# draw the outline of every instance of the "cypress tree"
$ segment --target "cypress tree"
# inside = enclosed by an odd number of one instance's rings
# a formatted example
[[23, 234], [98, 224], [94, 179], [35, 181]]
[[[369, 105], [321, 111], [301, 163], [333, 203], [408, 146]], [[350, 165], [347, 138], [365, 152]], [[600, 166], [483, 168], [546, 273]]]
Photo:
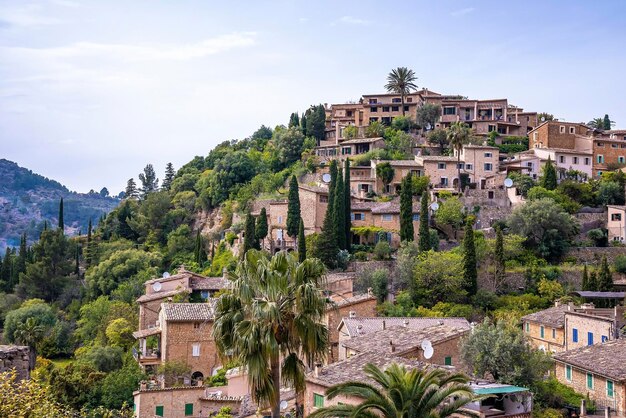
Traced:
[[306, 249], [306, 241], [304, 231], [304, 224], [301, 218], [300, 221], [299, 225], [298, 242], [298, 254], [299, 262], [301, 263], [307, 258]]
[[87, 244], [86, 251], [86, 255], [85, 259], [87, 267], [91, 266], [92, 260], [92, 255], [93, 257], [92, 251], [93, 247], [92, 246], [92, 221], [90, 217], [88, 225]]
[[203, 239], [201, 235], [200, 230], [198, 230], [196, 235], [196, 239], [194, 251], [194, 256], [195, 262], [201, 265], [206, 261], [206, 253], [204, 249], [204, 244]]
[[501, 227], [496, 227], [495, 255], [495, 275], [494, 280], [496, 290], [498, 290], [500, 286], [503, 282], [505, 278], [505, 263], [504, 252], [503, 233]]
[[295, 112], [290, 115], [290, 118], [288, 126], [289, 127], [300, 127], [300, 121], [299, 116], [297, 112]]
[[603, 129], [606, 130], [611, 130], [611, 121], [608, 114], [605, 114], [604, 118], [603, 119]]
[[589, 286], [589, 277], [586, 263], [584, 266], [583, 273], [582, 277], [581, 290], [585, 291], [589, 291], [592, 290]]
[[342, 171], [343, 170], [339, 168], [337, 182], [335, 190], [335, 202], [334, 206], [337, 234], [337, 244], [339, 249], [343, 250], [347, 249], [347, 245], [345, 233], [345, 226], [346, 222], [345, 217], [345, 204], [344, 181]]
[[27, 237], [25, 232], [21, 236], [18, 257], [16, 263], [16, 269], [18, 274], [26, 271], [27, 258], [28, 254], [27, 243]]
[[597, 281], [597, 290], [604, 292], [613, 291], [613, 281], [611, 272], [606, 257], [603, 257], [602, 259]]
[[307, 136], [307, 130], [306, 128], [307, 124], [307, 120], [306, 115], [307, 114], [303, 113], [301, 118], [300, 119], [300, 124], [301, 130], [304, 136]]
[[590, 291], [597, 291], [598, 289], [598, 280], [596, 271], [592, 271], [589, 275], [589, 282], [588, 286]]
[[6, 290], [11, 291], [10, 284], [13, 267], [12, 252], [10, 247], [7, 247], [5, 251], [5, 255], [2, 263], [2, 267], [0, 271], [0, 282], [4, 283], [7, 288]]
[[255, 237], [257, 241], [262, 241], [264, 244], [264, 240], [268, 233], [267, 213], [265, 207], [262, 207], [260, 213], [260, 214], [256, 222], [255, 233]]
[[552, 163], [550, 156], [548, 160], [543, 168], [543, 174], [540, 185], [548, 190], [555, 190], [557, 187], [557, 176], [556, 169]]
[[427, 191], [424, 191], [421, 196], [420, 201], [420, 214], [419, 237], [419, 241], [418, 248], [420, 252], [430, 251], [431, 247], [430, 239], [429, 218], [429, 196]]
[[298, 183], [296, 176], [292, 175], [289, 186], [288, 201], [288, 210], [286, 223], [287, 229], [287, 235], [293, 238], [297, 237], [299, 225], [301, 217], [301, 212], [299, 196]]
[[59, 207], [58, 224], [58, 228], [63, 234], [64, 230], [64, 208], [63, 197], [62, 199], [61, 197]]
[[469, 216], [466, 221], [465, 232], [463, 240], [463, 248], [464, 252], [463, 261], [463, 267], [465, 282], [466, 284], [465, 289], [467, 290], [468, 296], [472, 296], [476, 294], [477, 288], [477, 271], [476, 252], [474, 238], [474, 232], [473, 228], [474, 218], [473, 216]]
[[337, 242], [337, 228], [334, 209], [335, 193], [335, 185], [337, 181], [337, 164], [335, 160], [332, 160], [330, 166], [331, 181], [329, 187], [328, 204], [323, 223], [322, 230], [315, 249], [316, 255], [326, 266], [331, 268], [336, 265], [338, 249]]
[[413, 211], [412, 204], [412, 178], [410, 173], [402, 179], [400, 194], [400, 241], [414, 241]]
[[75, 268], [74, 272], [76, 276], [78, 276], [80, 272], [80, 267], [79, 263], [80, 255], [80, 246], [77, 242], [76, 246], [75, 255]]
[[346, 245], [346, 249], [351, 249], [351, 189], [350, 164], [350, 160], [346, 158], [345, 163], [344, 177], [345, 213], [345, 227]]
[[248, 210], [245, 222], [244, 239], [243, 246], [241, 252], [241, 257], [243, 258], [248, 250], [256, 248], [255, 241], [255, 219]]
[[168, 162], [166, 166], [164, 180], [163, 178], [162, 185], [162, 189], [167, 190], [169, 191], [171, 187], [172, 182], [175, 176], [175, 171], [171, 162]]

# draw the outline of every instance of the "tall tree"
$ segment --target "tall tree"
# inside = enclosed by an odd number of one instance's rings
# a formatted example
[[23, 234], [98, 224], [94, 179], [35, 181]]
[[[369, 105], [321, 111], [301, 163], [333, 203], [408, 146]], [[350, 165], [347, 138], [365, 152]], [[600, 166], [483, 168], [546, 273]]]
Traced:
[[308, 135], [307, 128], [307, 122], [306, 113], [303, 113], [301, 118], [300, 119], [300, 127], [303, 134], [303, 135], [307, 136]]
[[599, 272], [597, 278], [597, 291], [608, 292], [613, 290], [613, 281], [612, 274], [610, 270], [606, 256], [603, 256], [601, 263]]
[[581, 285], [581, 290], [584, 291], [589, 291], [594, 290], [590, 288], [589, 278], [588, 271], [586, 263], [584, 266]]
[[224, 361], [235, 360], [248, 370], [248, 382], [252, 399], [257, 403], [270, 405], [272, 418], [280, 418], [280, 391], [281, 383], [294, 388], [298, 395], [304, 391], [305, 365], [310, 367], [323, 358], [328, 349], [328, 329], [323, 321], [326, 308], [326, 299], [321, 288], [325, 268], [317, 259], [308, 259], [300, 263], [290, 254], [281, 251], [270, 259], [260, 251], [250, 251], [229, 277], [233, 285], [233, 291], [222, 295], [217, 302], [213, 333], [219, 352]]
[[365, 373], [374, 384], [362, 381], [350, 381], [332, 386], [325, 392], [329, 400], [339, 396], [356, 397], [363, 401], [359, 404], [339, 404], [318, 409], [311, 414], [310, 418], [357, 417], [404, 418], [415, 418], [430, 417], [445, 418], [462, 414], [462, 408], [476, 399], [473, 391], [468, 384], [469, 379], [461, 373], [452, 373], [439, 369], [431, 369], [407, 368], [394, 363], [382, 369], [371, 363], [364, 367]]
[[468, 216], [466, 220], [465, 232], [463, 240], [463, 267], [465, 283], [465, 288], [469, 296], [476, 294], [477, 288], [477, 266], [476, 251], [473, 226], [474, 222], [474, 216]]
[[610, 119], [608, 114], [605, 114], [604, 118], [603, 119], [603, 129], [606, 130], [612, 130], [610, 129], [614, 126], [615, 122]]
[[243, 245], [241, 251], [241, 257], [244, 258], [246, 253], [250, 250], [256, 248], [255, 241], [256, 241], [255, 236], [255, 219], [251, 214], [249, 210], [245, 219], [244, 238]]
[[339, 168], [337, 178], [335, 192], [334, 190], [335, 198], [334, 208], [335, 214], [334, 216], [336, 225], [337, 244], [339, 249], [343, 250], [347, 249], [347, 245], [345, 231], [345, 226], [346, 222], [345, 215], [346, 215], [345, 208], [345, 198], [343, 173], [341, 168]]
[[465, 144], [469, 143], [472, 134], [471, 128], [463, 122], [459, 121], [452, 123], [448, 130], [448, 142], [457, 154], [457, 169], [458, 175], [457, 180], [459, 192], [462, 193], [461, 174], [460, 155]]
[[138, 197], [138, 193], [137, 189], [136, 184], [133, 178], [129, 178], [131, 179], [128, 179], [126, 188], [124, 194], [125, 198], [134, 198]]
[[555, 190], [557, 187], [557, 176], [556, 169], [551, 160], [550, 155], [548, 159], [542, 170], [542, 176], [540, 180], [540, 186], [548, 190]]
[[290, 118], [288, 126], [289, 127], [300, 127], [300, 121], [299, 116], [297, 112], [295, 112], [290, 115]]
[[11, 279], [13, 270], [13, 265], [12, 250], [10, 247], [6, 247], [4, 258], [1, 265], [0, 274], [0, 283], [4, 284], [7, 291], [11, 291], [10, 284]]
[[60, 199], [59, 207], [58, 224], [58, 228], [63, 234], [64, 230], [64, 207], [63, 198]]
[[88, 225], [87, 244], [85, 257], [86, 267], [90, 267], [92, 263], [94, 254], [92, 253], [93, 249], [93, 245], [92, 243], [93, 239], [92, 234], [92, 221], [90, 217]]
[[306, 249], [306, 239], [304, 231], [304, 224], [302, 219], [300, 219], [299, 227], [298, 240], [297, 239], [298, 245], [298, 260], [301, 264], [307, 258]]
[[504, 246], [504, 242], [502, 229], [498, 226], [496, 229], [496, 236], [494, 256], [495, 271], [494, 272], [494, 288], [499, 291], [504, 281], [505, 277], [505, 267]]
[[262, 242], [264, 245], [264, 240], [268, 233], [268, 228], [267, 215], [265, 207], [262, 207], [259, 216], [256, 222], [255, 232], [255, 236], [256, 240]]
[[198, 228], [196, 235], [195, 245], [194, 250], [194, 260], [197, 264], [201, 266], [206, 260], [206, 252], [204, 248], [204, 241], [202, 237], [199, 229]]
[[345, 213], [345, 228], [344, 232], [346, 239], [346, 249], [351, 249], [351, 214], [352, 216], [351, 207], [351, 186], [350, 165], [350, 161], [347, 157], [344, 164], [344, 189], [345, 201], [344, 205]]
[[79, 276], [80, 272], [80, 249], [81, 249], [80, 245], [76, 245], [75, 256], [75, 265], [74, 274], [77, 276]]
[[287, 233], [290, 237], [295, 238], [298, 233], [298, 229], [301, 217], [301, 212], [299, 194], [298, 182], [296, 176], [292, 175], [289, 186], [288, 201], [288, 210], [286, 223], [287, 229]]
[[429, 216], [429, 197], [428, 192], [423, 192], [420, 198], [420, 214], [419, 237], [419, 244], [418, 248], [420, 252], [428, 252], [431, 248], [430, 239]]
[[393, 179], [395, 172], [393, 168], [389, 162], [383, 162], [376, 165], [376, 176], [380, 178], [383, 183], [386, 189]]
[[427, 140], [430, 144], [439, 145], [440, 153], [443, 155], [445, 150], [448, 145], [448, 140], [447, 131], [444, 129], [437, 129], [430, 131], [427, 135]]
[[434, 104], [427, 103], [417, 108], [417, 123], [423, 131], [430, 130], [434, 129], [437, 121], [438, 121], [441, 114], [441, 106]]
[[320, 104], [321, 105], [313, 106], [307, 111], [306, 120], [306, 135], [314, 137], [318, 142], [324, 139], [325, 135], [326, 115], [324, 105]]
[[591, 271], [589, 275], [589, 282], [588, 287], [590, 291], [598, 291], [598, 275], [596, 271]]
[[148, 194], [157, 191], [159, 182], [154, 170], [153, 164], [147, 164], [142, 173], [139, 174], [138, 177], [142, 184], [141, 190], [141, 197], [145, 199]]
[[331, 179], [329, 187], [328, 203], [322, 227], [321, 233], [316, 244], [315, 253], [318, 258], [323, 261], [325, 265], [332, 268], [336, 265], [338, 249], [337, 241], [337, 227], [334, 208], [335, 198], [335, 189], [337, 181], [337, 163], [334, 159], [330, 164], [330, 171]]
[[166, 190], [170, 190], [172, 182], [174, 179], [176, 173], [174, 169], [172, 162], [168, 162], [166, 166], [164, 180], [163, 178], [162, 185], [162, 189]]
[[413, 209], [412, 182], [412, 177], [410, 173], [402, 179], [400, 194], [400, 241], [414, 241]]
[[388, 92], [401, 95], [402, 113], [404, 117], [405, 114], [405, 96], [409, 94], [418, 87], [415, 83], [417, 79], [413, 70], [403, 67], [399, 67], [391, 70], [387, 77], [387, 83], [385, 87]]

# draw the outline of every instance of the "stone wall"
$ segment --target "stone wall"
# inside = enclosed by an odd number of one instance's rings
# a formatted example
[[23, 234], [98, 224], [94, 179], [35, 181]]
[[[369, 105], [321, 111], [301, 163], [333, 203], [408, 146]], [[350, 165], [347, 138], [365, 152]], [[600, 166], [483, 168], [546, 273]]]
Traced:
[[30, 375], [30, 359], [31, 353], [29, 347], [25, 346], [14, 346], [0, 345], [0, 373], [15, 370], [17, 375], [17, 381], [29, 379]]
[[574, 258], [577, 264], [599, 264], [603, 256], [607, 257], [608, 262], [612, 263], [618, 255], [626, 255], [626, 248], [622, 247], [575, 247], [577, 248], [572, 248], [566, 253], [565, 257], [570, 257]]

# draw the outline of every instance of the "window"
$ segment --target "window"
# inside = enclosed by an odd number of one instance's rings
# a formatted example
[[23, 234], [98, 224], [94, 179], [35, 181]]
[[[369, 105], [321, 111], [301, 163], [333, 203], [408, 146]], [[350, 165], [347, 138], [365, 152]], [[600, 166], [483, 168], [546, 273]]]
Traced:
[[586, 375], [587, 387], [589, 389], [593, 389], [594, 384], [593, 380], [593, 376], [591, 373], [587, 373]]
[[528, 167], [532, 170], [533, 166], [533, 163], [531, 162], [527, 162], [526, 165]]
[[200, 355], [200, 345], [198, 344], [193, 344], [192, 347], [192, 356], [195, 357], [199, 357]]
[[457, 168], [462, 170], [463, 169], [464, 169], [465, 164], [463, 163], [458, 163], [457, 166]]
[[572, 331], [572, 341], [574, 342], [578, 342], [578, 331], [575, 327]]
[[322, 203], [327, 203], [328, 201], [328, 196], [326, 195], [320, 195], [319, 198], [319, 202]]
[[613, 381], [609, 380], [606, 381], [606, 386], [607, 394], [606, 392], [607, 397], [612, 398], [614, 397], [614, 388]]
[[199, 329], [200, 327], [200, 323], [198, 322], [194, 322], [193, 326], [195, 330], [196, 329]]
[[488, 199], [494, 199], [494, 191], [488, 191]]
[[616, 144], [611, 144], [611, 148], [618, 148], [618, 145]]
[[399, 107], [397, 106], [392, 106], [391, 109], [394, 113], [395, 112], [399, 111]]
[[455, 115], [456, 113], [456, 108], [454, 107], [444, 107], [443, 110], [443, 115]]
[[353, 213], [352, 216], [352, 220], [364, 220], [365, 218], [363, 213]]
[[390, 110], [389, 106], [383, 106], [382, 111], [385, 112], [389, 112], [389, 108]]
[[559, 156], [559, 162], [561, 163], [565, 163], [566, 161], [565, 156]]
[[540, 337], [543, 338], [545, 337], [545, 329], [543, 325], [541, 326], [540, 327]]
[[164, 415], [164, 406], [160, 405], [155, 407], [155, 415], [158, 416], [163, 417]]
[[602, 335], [601, 338], [601, 342], [603, 343], [608, 342], [608, 336]]
[[282, 224], [283, 218], [282, 216], [278, 216], [278, 224]]
[[492, 158], [492, 153], [490, 152], [485, 152], [484, 155], [485, 158]]
[[488, 125], [488, 132], [498, 131], [497, 130], [497, 126], [495, 125], [490, 125], [492, 124]]
[[570, 127], [569, 129], [569, 133], [572, 134], [576, 133], [575, 132], [575, 128], [574, 127]]
[[598, 142], [597, 145], [597, 147], [604, 147], [604, 143]]
[[342, 155], [350, 155], [351, 153], [351, 147], [342, 147]]
[[385, 221], [392, 221], [393, 219], [393, 215], [389, 214], [383, 214], [382, 216], [382, 220]]
[[401, 103], [401, 98], [392, 98], [392, 103]]
[[598, 155], [597, 158], [597, 163], [604, 163], [604, 159], [603, 155]]
[[471, 164], [465, 164], [465, 169], [467, 170], [471, 170], [473, 169], [473, 165]]
[[452, 366], [452, 357], [448, 356], [446, 357], [445, 357], [444, 361], [444, 365], [448, 366]]
[[313, 394], [314, 398], [314, 407], [317, 408], [322, 408], [324, 405], [324, 396], [316, 393]]
[[406, 106], [406, 104], [403, 108], [405, 112], [408, 111], [409, 111], [409, 106]]
[[378, 118], [376, 117], [371, 117], [370, 116], [369, 121], [370, 124], [378, 121]]
[[484, 170], [487, 171], [492, 171], [493, 165], [492, 163], [485, 163], [484, 166]]
[[413, 221], [415, 222], [420, 220], [420, 215], [418, 214], [413, 214]]
[[538, 138], [538, 132], [534, 132], [533, 135], [533, 139], [536, 141]]
[[411, 103], [412, 102], [412, 98], [411, 97], [407, 97], [406, 100], [407, 103]]
[[370, 111], [373, 113], [378, 111], [378, 107], [370, 107]]
[[564, 126], [560, 126], [560, 133], [562, 134], [566, 132], [566, 127]]
[[350, 110], [346, 112], [346, 116], [348, 117], [352, 117], [353, 115], [353, 111]]
[[370, 98], [369, 100], [369, 104], [377, 104], [377, 99], [375, 98]]
[[602, 175], [602, 171], [598, 171], [597, 174], [598, 178], [599, 177]]
[[573, 159], [573, 164], [578, 164], [578, 159], [579, 161], [578, 157], [572, 157]]
[[624, 164], [625, 160], [624, 156], [619, 156], [618, 159], [618, 163], [623, 164]]
[[442, 162], [438, 163], [438, 169], [442, 170], [446, 169], [446, 163], [440, 163]]
[[566, 365], [566, 380], [571, 381], [572, 379], [572, 367], [570, 365]]
[[448, 184], [448, 178], [446, 177], [441, 177], [440, 181], [440, 185], [445, 186], [449, 185]]
[[525, 330], [528, 334], [530, 331], [530, 324], [531, 323], [527, 322], [525, 324]]
[[589, 157], [585, 157], [584, 162], [585, 165], [590, 165], [590, 159]]
[[593, 345], [594, 341], [594, 337], [592, 332], [588, 332], [588, 338], [587, 345]]
[[621, 213], [613, 213], [615, 214], [611, 214], [611, 221], [621, 221]]
[[552, 331], [552, 339], [556, 339], [556, 329], [553, 328]]
[[193, 415], [193, 403], [187, 403], [189, 404], [185, 404], [185, 416], [189, 416]]

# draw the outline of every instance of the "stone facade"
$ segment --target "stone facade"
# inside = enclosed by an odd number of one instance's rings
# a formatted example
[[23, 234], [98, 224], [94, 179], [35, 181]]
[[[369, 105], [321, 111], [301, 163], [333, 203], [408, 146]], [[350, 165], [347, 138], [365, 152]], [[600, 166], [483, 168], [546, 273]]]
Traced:
[[339, 357], [339, 334], [338, 327], [341, 322], [342, 318], [351, 316], [364, 317], [372, 317], [376, 316], [376, 309], [377, 301], [375, 297], [357, 297], [345, 299], [345, 302], [338, 302], [336, 308], [329, 308], [325, 315], [324, 321], [328, 327], [329, 333], [330, 350], [328, 358], [326, 362], [328, 364], [338, 361]]
[[603, 134], [603, 135], [593, 138], [593, 170], [594, 176], [600, 176], [604, 172], [617, 167], [626, 165], [626, 141], [624, 141], [623, 136], [613, 136], [609, 134]]
[[[614, 318], [611, 318], [613, 309], [590, 309], [590, 310], [579, 312], [565, 312], [565, 345], [567, 350], [570, 350], [594, 344], [598, 344], [616, 339], [619, 331], [618, 326]], [[623, 318], [623, 309], [614, 308], [618, 313], [618, 318]], [[622, 319], [619, 323], [624, 323]]]
[[0, 345], [0, 373], [7, 372], [13, 370], [16, 372], [16, 381], [27, 380], [30, 378], [31, 363], [31, 352], [29, 347], [25, 346], [4, 345]]
[[443, 189], [453, 189], [457, 187], [458, 171], [457, 167], [458, 161], [457, 157], [449, 156], [415, 156], [416, 161], [424, 167], [424, 175], [428, 176], [432, 185], [436, 188]]
[[526, 334], [530, 339], [531, 344], [538, 349], [545, 351], [554, 353], [564, 351], [565, 349], [565, 331], [563, 327], [549, 326], [534, 322], [528, 321], [524, 323], [524, 330]]
[[548, 121], [543, 123], [528, 133], [529, 137], [529, 148], [556, 148], [572, 150], [576, 149], [577, 137], [586, 136], [590, 128], [583, 124], [559, 121]]
[[[420, 163], [414, 160], [392, 160], [388, 161], [374, 160], [371, 163], [371, 175], [375, 178], [374, 191], [378, 194], [398, 194], [400, 190], [400, 185], [403, 178], [410, 174], [418, 177], [422, 176], [424, 172], [423, 167]], [[382, 163], [389, 163], [392, 167], [394, 171], [394, 175], [392, 181], [386, 186], [376, 174], [376, 169], [377, 165]]]
[[485, 190], [487, 178], [492, 176], [499, 171], [499, 149], [495, 147], [475, 145], [465, 145], [461, 152], [461, 161], [463, 161], [463, 168], [462, 173], [468, 174], [470, 183], [475, 183], [477, 188]]
[[607, 208], [607, 215], [606, 220], [607, 224], [608, 236], [609, 241], [617, 241], [623, 243], [626, 239], [626, 206], [620, 206], [608, 205]]

